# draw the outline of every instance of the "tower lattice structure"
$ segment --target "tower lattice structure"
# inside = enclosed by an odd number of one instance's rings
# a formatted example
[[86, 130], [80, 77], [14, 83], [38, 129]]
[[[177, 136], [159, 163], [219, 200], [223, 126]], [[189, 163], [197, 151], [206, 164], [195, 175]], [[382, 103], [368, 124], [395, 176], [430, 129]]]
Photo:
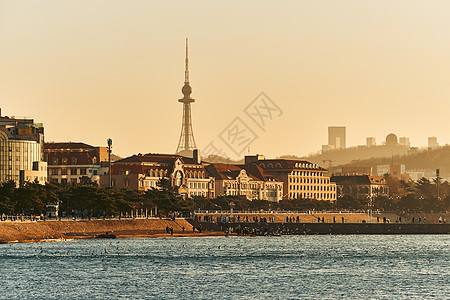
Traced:
[[178, 145], [176, 152], [178, 154], [183, 154], [187, 155], [191, 154], [194, 149], [196, 149], [196, 145], [193, 133], [192, 124], [191, 107], [191, 103], [195, 102], [195, 99], [191, 98], [192, 89], [189, 82], [188, 56], [188, 39], [186, 39], [186, 48], [185, 71], [185, 80], [184, 85], [182, 88], [183, 98], [177, 100], [183, 104], [183, 109], [182, 128], [180, 137]]

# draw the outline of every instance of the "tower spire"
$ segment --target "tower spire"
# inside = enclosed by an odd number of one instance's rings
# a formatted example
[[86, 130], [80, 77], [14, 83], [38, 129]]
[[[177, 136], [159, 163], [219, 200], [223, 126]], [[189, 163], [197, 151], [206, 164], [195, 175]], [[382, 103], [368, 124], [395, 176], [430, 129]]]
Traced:
[[186, 50], [185, 67], [185, 84], [189, 84], [189, 76], [188, 61], [189, 63], [188, 56], [188, 38], [186, 38]]

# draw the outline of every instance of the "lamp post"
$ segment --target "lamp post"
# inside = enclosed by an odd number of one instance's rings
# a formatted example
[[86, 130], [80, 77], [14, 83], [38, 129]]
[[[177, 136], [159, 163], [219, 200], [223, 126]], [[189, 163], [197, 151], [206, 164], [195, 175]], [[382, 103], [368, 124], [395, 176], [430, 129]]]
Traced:
[[110, 138], [107, 139], [108, 151], [108, 159], [109, 177], [109, 187], [112, 187], [112, 183], [111, 166], [111, 155], [112, 149], [111, 151], [112, 145], [112, 139]]
[[437, 192], [437, 199], [440, 200], [440, 169], [436, 169], [436, 176]]

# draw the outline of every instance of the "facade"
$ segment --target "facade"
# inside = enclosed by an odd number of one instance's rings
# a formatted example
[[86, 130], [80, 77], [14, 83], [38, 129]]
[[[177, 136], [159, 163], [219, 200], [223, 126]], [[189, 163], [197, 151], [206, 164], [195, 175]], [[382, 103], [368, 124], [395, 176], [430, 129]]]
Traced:
[[403, 179], [402, 175], [406, 173], [406, 169], [404, 164], [395, 165], [391, 164], [387, 165], [378, 165], [377, 168], [377, 175], [379, 176], [383, 176], [384, 174], [388, 174], [393, 177], [399, 179], [397, 180], [401, 180]]
[[[39, 123], [35, 123], [33, 119], [20, 119], [12, 117], [1, 116], [0, 110], [0, 182], [12, 180], [19, 184], [21, 171], [33, 171], [33, 165], [36, 161], [38, 163], [43, 161], [44, 127]], [[44, 179], [39, 182], [45, 182]]]
[[[209, 198], [215, 198], [214, 185], [214, 179], [209, 177], [204, 166], [201, 162], [197, 151], [194, 151], [195, 157], [193, 158], [184, 157], [179, 155], [163, 154], [139, 154], [114, 162], [111, 171], [112, 184], [113, 188], [126, 188], [144, 191], [150, 190], [152, 188], [158, 188], [157, 184], [160, 179], [168, 179], [171, 185], [178, 194], [188, 197], [192, 197], [199, 196]], [[100, 182], [102, 186], [108, 186], [109, 175], [103, 175]]]
[[366, 140], [366, 145], [367, 147], [371, 147], [376, 146], [376, 138], [374, 137], [367, 137]]
[[400, 137], [399, 140], [399, 144], [401, 145], [409, 148], [410, 146], [410, 142], [409, 137]]
[[330, 201], [336, 201], [336, 184], [330, 181], [330, 177], [326, 176], [327, 170], [316, 164], [311, 163], [307, 161], [279, 159], [265, 159], [264, 156], [257, 155], [253, 156], [245, 156], [245, 166], [256, 165], [265, 171], [263, 173], [273, 176], [283, 183], [283, 199], [312, 199]]
[[331, 181], [335, 183], [337, 187], [337, 196], [341, 198], [345, 196], [350, 196], [358, 200], [364, 200], [371, 201], [378, 196], [389, 196], [389, 189], [383, 176], [379, 176], [359, 175], [353, 175], [351, 176], [332, 176]]
[[79, 142], [51, 142], [49, 143], [45, 143], [44, 156], [48, 166], [48, 176], [49, 182], [58, 183], [80, 183], [83, 177], [89, 177], [93, 182], [100, 183], [100, 176], [108, 173], [108, 151], [107, 147], [97, 147]]
[[240, 166], [229, 164], [216, 163], [218, 164], [211, 164], [206, 167], [209, 175], [215, 179], [215, 191], [216, 197], [221, 196], [244, 196], [248, 200], [263, 200], [275, 202], [282, 200], [283, 194], [283, 182], [281, 182], [274, 177], [270, 175], [265, 174], [263, 169], [255, 165], [247, 165]]
[[43, 185], [47, 182], [48, 182], [47, 163], [45, 162], [37, 162], [37, 161], [33, 163], [33, 169], [31, 170], [20, 170], [19, 182], [22, 187], [26, 182], [34, 182]]
[[344, 126], [331, 126], [329, 127], [328, 128], [328, 145], [333, 145], [335, 150], [336, 149], [345, 149], [346, 147], [346, 127]]

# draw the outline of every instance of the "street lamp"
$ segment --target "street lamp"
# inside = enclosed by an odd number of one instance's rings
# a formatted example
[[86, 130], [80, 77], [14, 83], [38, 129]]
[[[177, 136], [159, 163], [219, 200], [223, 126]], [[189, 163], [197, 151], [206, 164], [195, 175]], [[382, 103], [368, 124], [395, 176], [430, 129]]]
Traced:
[[108, 151], [108, 158], [109, 176], [109, 187], [112, 187], [112, 183], [111, 166], [111, 155], [112, 149], [111, 151], [112, 145], [112, 139], [110, 138], [107, 139]]

